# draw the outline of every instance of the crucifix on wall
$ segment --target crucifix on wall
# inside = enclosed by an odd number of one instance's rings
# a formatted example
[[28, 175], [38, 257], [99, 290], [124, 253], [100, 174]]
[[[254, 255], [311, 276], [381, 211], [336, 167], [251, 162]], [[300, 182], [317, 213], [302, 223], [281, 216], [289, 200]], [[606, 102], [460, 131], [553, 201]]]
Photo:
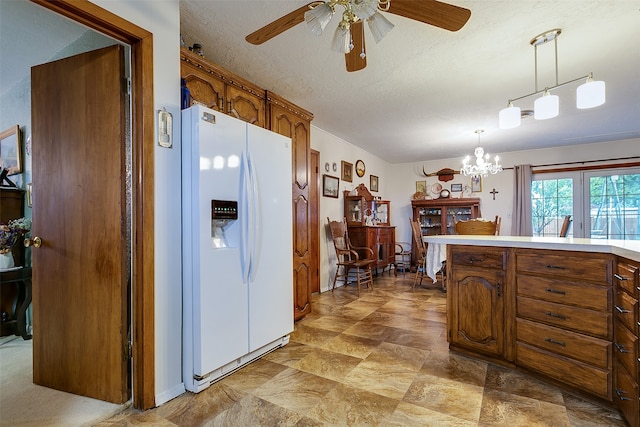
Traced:
[[497, 189], [493, 188], [491, 192], [488, 193], [492, 194], [493, 198], [494, 201], [495, 199], [496, 194], [497, 194], [500, 192], [495, 190]]

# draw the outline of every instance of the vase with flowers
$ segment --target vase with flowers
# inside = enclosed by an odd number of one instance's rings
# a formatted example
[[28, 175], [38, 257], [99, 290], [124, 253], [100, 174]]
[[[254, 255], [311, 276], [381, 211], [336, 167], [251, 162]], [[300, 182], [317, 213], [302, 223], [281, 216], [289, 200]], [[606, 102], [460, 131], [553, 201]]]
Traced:
[[12, 251], [13, 247], [19, 238], [23, 236], [31, 230], [31, 220], [25, 217], [8, 221], [8, 224], [0, 224], [0, 270], [7, 269], [14, 267], [14, 261]]

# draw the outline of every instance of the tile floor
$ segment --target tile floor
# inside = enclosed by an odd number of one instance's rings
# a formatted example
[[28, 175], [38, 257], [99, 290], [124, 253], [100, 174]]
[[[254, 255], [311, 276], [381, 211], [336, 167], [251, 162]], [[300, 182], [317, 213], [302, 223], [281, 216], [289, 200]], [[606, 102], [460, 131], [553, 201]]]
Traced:
[[374, 289], [364, 289], [358, 299], [354, 286], [313, 296], [313, 313], [297, 323], [288, 345], [247, 366], [196, 395], [187, 393], [153, 410], [142, 412], [130, 409], [96, 425], [100, 427], [138, 425], [172, 426], [511, 426], [625, 426], [619, 415], [572, 396], [555, 387], [511, 370], [449, 352], [445, 334], [445, 315], [446, 295], [435, 289], [417, 288], [413, 293], [409, 276], [396, 278], [386, 272], [375, 279]]

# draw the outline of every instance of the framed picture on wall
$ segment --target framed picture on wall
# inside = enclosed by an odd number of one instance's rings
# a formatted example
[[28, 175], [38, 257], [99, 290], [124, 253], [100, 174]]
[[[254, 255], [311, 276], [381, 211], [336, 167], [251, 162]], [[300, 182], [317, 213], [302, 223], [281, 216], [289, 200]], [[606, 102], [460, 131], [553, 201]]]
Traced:
[[376, 192], [380, 191], [379, 190], [379, 180], [378, 176], [370, 175], [370, 187], [371, 191]]
[[471, 181], [471, 191], [474, 192], [482, 192], [482, 177], [480, 176], [472, 176]]
[[339, 179], [340, 178], [325, 174], [323, 176], [323, 196], [327, 197], [338, 198], [339, 188]]
[[343, 181], [348, 182], [352, 182], [353, 178], [353, 164], [342, 160], [341, 165], [341, 176]]
[[462, 184], [451, 184], [451, 192], [461, 192], [462, 190]]
[[419, 193], [426, 194], [426, 181], [416, 181], [416, 192]]

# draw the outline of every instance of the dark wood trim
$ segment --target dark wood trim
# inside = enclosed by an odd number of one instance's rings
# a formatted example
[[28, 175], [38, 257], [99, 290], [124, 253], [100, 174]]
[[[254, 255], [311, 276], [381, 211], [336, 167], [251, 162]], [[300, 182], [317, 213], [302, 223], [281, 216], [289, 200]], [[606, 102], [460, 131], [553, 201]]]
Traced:
[[131, 46], [132, 61], [133, 177], [133, 231], [132, 262], [133, 266], [132, 289], [133, 370], [132, 377], [133, 406], [142, 410], [155, 407], [154, 304], [154, 132], [153, 75], [153, 38], [151, 33], [104, 9], [86, 0], [31, 0], [35, 3]]
[[587, 166], [581, 166], [561, 168], [547, 169], [542, 170], [532, 171], [533, 174], [554, 173], [567, 172], [582, 171], [586, 171], [606, 169], [612, 169], [623, 168], [636, 167], [640, 166], [640, 162], [629, 162], [627, 163], [606, 164]]

